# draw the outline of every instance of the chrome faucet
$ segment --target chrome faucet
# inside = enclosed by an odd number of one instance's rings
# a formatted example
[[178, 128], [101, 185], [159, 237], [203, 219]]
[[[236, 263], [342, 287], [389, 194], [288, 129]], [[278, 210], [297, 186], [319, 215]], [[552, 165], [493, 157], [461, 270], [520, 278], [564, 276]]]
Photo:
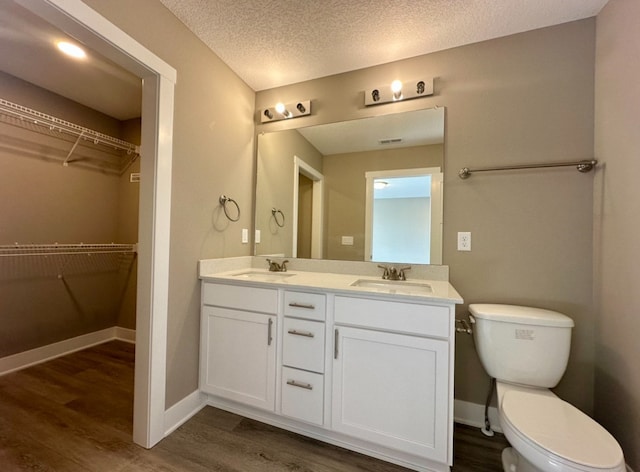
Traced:
[[378, 265], [378, 267], [383, 269], [382, 279], [387, 280], [399, 280], [403, 281], [407, 279], [406, 278], [405, 271], [410, 270], [412, 266], [401, 267], [403, 268], [397, 268], [393, 266]]
[[269, 271], [274, 272], [286, 272], [287, 270], [286, 264], [290, 261], [286, 260], [282, 261], [284, 262], [279, 263], [270, 259], [266, 259], [266, 261], [269, 265]]

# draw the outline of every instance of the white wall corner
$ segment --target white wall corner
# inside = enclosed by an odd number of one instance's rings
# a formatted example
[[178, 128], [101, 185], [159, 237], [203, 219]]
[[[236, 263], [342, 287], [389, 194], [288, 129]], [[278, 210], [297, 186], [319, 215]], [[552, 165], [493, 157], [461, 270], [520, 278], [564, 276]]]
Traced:
[[[454, 402], [454, 421], [461, 424], [482, 428], [484, 425], [484, 413], [485, 405], [477, 404], [456, 399]], [[491, 429], [496, 432], [502, 432], [500, 425], [497, 407], [489, 407], [489, 418], [491, 425]]]
[[175, 404], [165, 411], [164, 422], [165, 437], [169, 435], [196, 414], [204, 407], [206, 406], [207, 396], [198, 390], [196, 390]]

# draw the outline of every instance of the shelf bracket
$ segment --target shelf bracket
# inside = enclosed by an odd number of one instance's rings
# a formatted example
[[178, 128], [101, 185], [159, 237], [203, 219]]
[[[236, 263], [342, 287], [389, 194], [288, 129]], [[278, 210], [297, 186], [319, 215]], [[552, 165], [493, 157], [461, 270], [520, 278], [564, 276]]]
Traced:
[[84, 131], [81, 131], [77, 139], [66, 157], [63, 163], [63, 167], [68, 167], [69, 160], [71, 156], [75, 150], [78, 145], [84, 134]]

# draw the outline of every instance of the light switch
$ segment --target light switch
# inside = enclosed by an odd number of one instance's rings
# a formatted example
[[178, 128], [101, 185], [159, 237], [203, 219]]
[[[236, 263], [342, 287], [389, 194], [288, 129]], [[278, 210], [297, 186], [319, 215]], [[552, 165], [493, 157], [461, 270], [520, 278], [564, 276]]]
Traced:
[[353, 236], [342, 236], [341, 240], [341, 244], [347, 246], [353, 246], [354, 242], [354, 240]]
[[242, 230], [242, 243], [244, 244], [248, 243], [248, 229], [244, 228]]
[[255, 244], [260, 243], [260, 230], [255, 230]]

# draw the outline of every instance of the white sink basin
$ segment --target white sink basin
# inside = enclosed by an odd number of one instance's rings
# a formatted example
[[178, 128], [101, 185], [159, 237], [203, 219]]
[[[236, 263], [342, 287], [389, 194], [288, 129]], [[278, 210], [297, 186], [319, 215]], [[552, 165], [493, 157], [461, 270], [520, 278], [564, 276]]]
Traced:
[[250, 270], [238, 274], [234, 274], [234, 277], [261, 281], [274, 282], [283, 280], [296, 274], [291, 273], [283, 272], [271, 272], [264, 270]]
[[387, 293], [422, 294], [428, 294], [432, 293], [432, 288], [430, 284], [426, 283], [398, 281], [363, 279], [359, 279], [351, 284], [351, 286], [365, 288]]

